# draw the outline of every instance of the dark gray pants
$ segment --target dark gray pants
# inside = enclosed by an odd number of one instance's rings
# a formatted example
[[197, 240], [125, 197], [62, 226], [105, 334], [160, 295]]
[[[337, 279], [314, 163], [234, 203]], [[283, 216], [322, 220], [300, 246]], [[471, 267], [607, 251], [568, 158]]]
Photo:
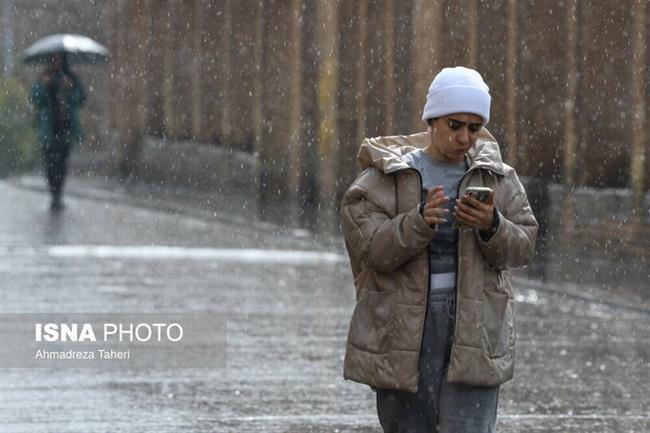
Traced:
[[498, 398], [498, 387], [481, 387], [447, 382], [445, 378], [448, 364], [453, 332], [454, 292], [445, 289], [444, 293], [436, 292], [429, 295], [429, 307], [426, 318], [422, 351], [420, 357], [420, 370], [417, 393], [382, 389], [377, 389], [377, 408], [379, 419], [385, 433], [494, 433], [495, 429]]
[[43, 159], [49, 188], [53, 202], [59, 202], [62, 196], [64, 184], [67, 172], [67, 166], [70, 150], [70, 146], [64, 143], [55, 142], [43, 145]]

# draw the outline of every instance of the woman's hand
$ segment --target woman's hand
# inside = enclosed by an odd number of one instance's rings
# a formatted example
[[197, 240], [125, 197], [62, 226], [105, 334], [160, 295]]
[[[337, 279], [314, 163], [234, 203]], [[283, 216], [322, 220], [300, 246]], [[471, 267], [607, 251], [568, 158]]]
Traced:
[[456, 206], [454, 209], [454, 215], [460, 227], [482, 230], [487, 230], [491, 229], [494, 223], [494, 192], [491, 191], [485, 203], [479, 201], [467, 195], [463, 195], [461, 199], [456, 199]]
[[449, 197], [445, 196], [443, 186], [439, 185], [428, 191], [425, 204], [423, 208], [422, 215], [424, 220], [428, 225], [432, 226], [436, 224], [444, 224], [446, 221], [445, 217], [448, 212], [449, 211], [441, 206], [449, 201]]

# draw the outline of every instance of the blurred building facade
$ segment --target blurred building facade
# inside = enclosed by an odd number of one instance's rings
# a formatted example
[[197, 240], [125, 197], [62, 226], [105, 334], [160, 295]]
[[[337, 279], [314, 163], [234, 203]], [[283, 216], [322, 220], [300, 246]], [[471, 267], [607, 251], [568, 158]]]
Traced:
[[630, 187], [639, 198], [650, 189], [649, 137], [647, 133], [650, 71], [648, 64], [648, 6], [645, 0], [602, 1], [472, 0], [330, 0], [126, 0], [75, 2], [6, 0], [11, 6], [11, 44], [4, 43], [5, 66], [13, 49], [12, 70], [28, 85], [36, 73], [16, 60], [20, 50], [42, 35], [57, 32], [78, 32], [97, 38], [114, 53], [106, 66], [83, 66], [80, 73], [93, 94], [86, 114], [87, 148], [103, 151], [123, 175], [138, 175], [144, 137], [157, 137], [172, 141], [193, 141], [248, 153], [255, 161], [251, 170], [220, 173], [224, 181], [241, 176], [252, 178], [261, 201], [285, 202], [300, 219], [315, 219], [306, 209], [317, 209], [318, 217], [333, 222], [340, 197], [356, 174], [356, 152], [362, 137], [409, 133], [425, 129], [420, 115], [429, 82], [443, 66], [464, 65], [479, 69], [492, 89], [493, 113], [489, 128], [501, 143], [504, 156], [522, 175], [567, 186]]

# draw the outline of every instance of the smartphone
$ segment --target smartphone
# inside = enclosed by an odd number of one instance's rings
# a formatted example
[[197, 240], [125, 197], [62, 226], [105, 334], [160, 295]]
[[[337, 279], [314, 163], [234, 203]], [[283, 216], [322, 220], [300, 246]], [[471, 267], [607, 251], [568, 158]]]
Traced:
[[[492, 191], [492, 189], [487, 187], [466, 187], [464, 194], [484, 203], [486, 203], [490, 194]], [[463, 229], [467, 228], [463, 224], [456, 220], [454, 220], [453, 228], [458, 228]], [[463, 203], [467, 203], [466, 199]]]
[[486, 203], [490, 194], [492, 191], [492, 189], [487, 187], [467, 187], [465, 191], [466, 195], [475, 199], [481, 202]]

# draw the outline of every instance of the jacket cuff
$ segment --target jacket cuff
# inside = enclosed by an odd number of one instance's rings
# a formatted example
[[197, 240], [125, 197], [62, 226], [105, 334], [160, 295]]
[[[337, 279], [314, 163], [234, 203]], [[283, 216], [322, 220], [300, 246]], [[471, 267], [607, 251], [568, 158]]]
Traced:
[[494, 208], [493, 217], [493, 222], [492, 227], [486, 230], [478, 230], [479, 236], [483, 242], [487, 242], [497, 233], [500, 223], [500, 215], [495, 206]]
[[433, 237], [437, 231], [437, 226], [429, 226], [424, 220], [421, 210], [423, 207], [421, 202], [419, 205], [414, 208], [409, 212], [409, 216], [413, 218], [415, 222], [415, 229], [424, 236]]
[[486, 230], [477, 230], [478, 237], [479, 241], [482, 245], [491, 245], [491, 242], [499, 232], [499, 230], [503, 225], [501, 223], [502, 216], [495, 206], [494, 211], [494, 219], [493, 228]]

